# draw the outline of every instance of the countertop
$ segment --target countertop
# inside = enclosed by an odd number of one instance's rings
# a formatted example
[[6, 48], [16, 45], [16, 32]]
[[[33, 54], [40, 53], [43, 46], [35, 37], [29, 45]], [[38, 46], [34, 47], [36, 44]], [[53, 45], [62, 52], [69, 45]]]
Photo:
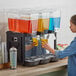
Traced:
[[52, 62], [47, 64], [34, 66], [35, 67], [30, 67], [22, 66], [18, 65], [16, 70], [5, 69], [1, 70], [0, 71], [0, 76], [38, 76], [38, 75], [50, 72], [56, 71], [63, 68], [63, 67], [67, 65], [67, 60], [69, 59], [62, 59], [64, 60], [60, 60], [57, 62]]

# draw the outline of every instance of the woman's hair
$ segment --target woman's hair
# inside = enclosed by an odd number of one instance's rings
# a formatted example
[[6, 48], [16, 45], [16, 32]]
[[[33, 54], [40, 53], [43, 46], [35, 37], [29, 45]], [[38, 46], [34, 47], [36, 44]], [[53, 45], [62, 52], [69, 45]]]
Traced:
[[76, 15], [73, 15], [70, 20], [72, 23], [76, 25]]

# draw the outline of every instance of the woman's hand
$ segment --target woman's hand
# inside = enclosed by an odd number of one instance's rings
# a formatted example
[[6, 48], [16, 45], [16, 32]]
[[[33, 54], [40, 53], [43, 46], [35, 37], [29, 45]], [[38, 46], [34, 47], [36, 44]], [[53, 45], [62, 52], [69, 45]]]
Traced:
[[49, 44], [46, 42], [42, 42], [42, 48], [44, 48], [51, 52], [51, 53], [55, 54], [55, 50], [51, 48]]
[[38, 43], [34, 42], [33, 42], [33, 47]]
[[42, 48], [44, 48], [48, 50], [51, 48], [47, 42], [42, 42]]

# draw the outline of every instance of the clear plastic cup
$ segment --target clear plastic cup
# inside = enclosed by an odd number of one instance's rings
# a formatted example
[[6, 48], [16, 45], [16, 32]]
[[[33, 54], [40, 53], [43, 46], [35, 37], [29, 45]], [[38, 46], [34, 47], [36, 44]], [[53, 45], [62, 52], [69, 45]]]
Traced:
[[38, 41], [37, 37], [33, 37], [32, 40], [33, 40], [34, 46], [38, 46]]
[[47, 39], [48, 34], [44, 34], [46, 35], [41, 36], [41, 41], [43, 45], [46, 43], [48, 43], [48, 37]]

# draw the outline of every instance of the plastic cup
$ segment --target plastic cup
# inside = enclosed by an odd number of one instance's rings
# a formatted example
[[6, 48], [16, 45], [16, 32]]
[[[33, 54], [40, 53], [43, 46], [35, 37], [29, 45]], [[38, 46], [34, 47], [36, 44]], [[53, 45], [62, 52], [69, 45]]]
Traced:
[[48, 39], [41, 39], [42, 44], [45, 44], [45, 42], [48, 43]]
[[34, 43], [36, 44], [33, 46], [38, 46], [38, 42], [37, 38], [32, 38], [33, 42]]

